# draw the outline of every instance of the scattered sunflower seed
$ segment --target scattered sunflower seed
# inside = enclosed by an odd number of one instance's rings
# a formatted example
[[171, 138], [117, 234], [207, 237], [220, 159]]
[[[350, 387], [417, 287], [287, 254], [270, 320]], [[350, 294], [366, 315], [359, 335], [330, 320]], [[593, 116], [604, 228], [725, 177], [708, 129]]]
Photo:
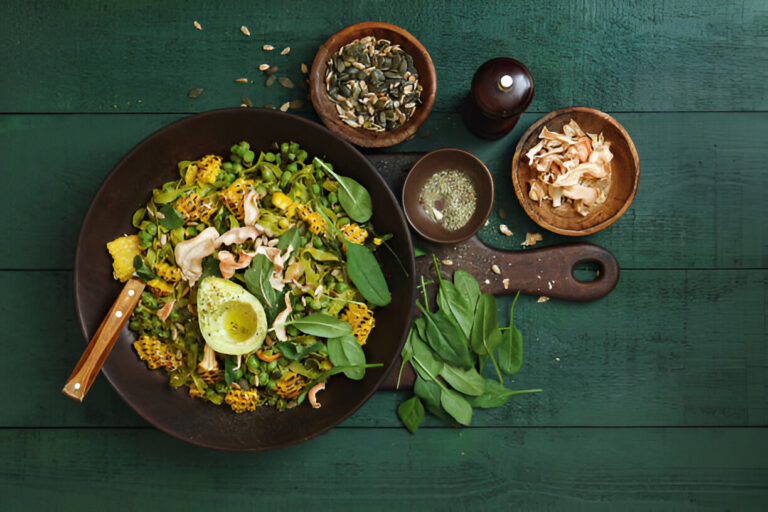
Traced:
[[509, 288], [509, 282], [510, 282], [509, 278], [504, 278], [502, 281], [505, 291], [506, 290]]
[[270, 51], [274, 50], [274, 46], [273, 46], [269, 44], [266, 44], [261, 48], [265, 51]]
[[278, 79], [278, 83], [284, 87], [289, 89], [294, 87], [294, 85], [290, 78], [286, 77], [279, 77]]
[[440, 262], [444, 264], [444, 265], [451, 266], [453, 263], [453, 261], [449, 259], [445, 259]]
[[301, 66], [301, 72], [305, 74], [308, 73], [308, 68], [306, 64], [304, 63], [302, 63]]
[[191, 90], [190, 90], [188, 94], [188, 97], [193, 99], [197, 98], [202, 94], [203, 90], [202, 88], [196, 88]]
[[275, 76], [273, 75], [269, 75], [271, 76], [268, 76], [265, 82], [265, 86], [268, 87], [269, 87], [274, 84], [275, 80]]
[[198, 21], [194, 21], [193, 23], [194, 27], [198, 30], [202, 30], [202, 26], [201, 25]]
[[286, 47], [279, 53], [282, 55], [288, 55], [286, 54], [290, 53], [291, 48], [290, 47]]
[[300, 99], [297, 99], [290, 102], [290, 108], [296, 110], [302, 108], [304, 104], [304, 101]]
[[546, 302], [550, 300], [550, 298], [546, 296], [542, 296], [538, 298], [537, 303], [542, 303]]
[[499, 231], [503, 234], [507, 236], [511, 236], [514, 234], [513, 233], [508, 227], [506, 224], [501, 224], [499, 227]]
[[501, 271], [498, 265], [495, 264], [491, 266], [491, 270], [496, 274], [500, 275], [501, 273]]
[[286, 102], [280, 106], [280, 110], [283, 112], [285, 112], [289, 109], [290, 105], [290, 102]]
[[249, 36], [251, 35], [250, 32], [246, 26], [241, 26], [240, 30], [244, 35]]
[[279, 68], [276, 66], [272, 66], [268, 68], [266, 72], [267, 75], [273, 75], [277, 72]]
[[267, 71], [270, 67], [270, 65], [266, 63], [262, 63], [264, 64], [259, 65], [258, 69], [261, 71]]
[[246, 78], [237, 78], [235, 81], [239, 83], [247, 83], [248, 81], [248, 79]]

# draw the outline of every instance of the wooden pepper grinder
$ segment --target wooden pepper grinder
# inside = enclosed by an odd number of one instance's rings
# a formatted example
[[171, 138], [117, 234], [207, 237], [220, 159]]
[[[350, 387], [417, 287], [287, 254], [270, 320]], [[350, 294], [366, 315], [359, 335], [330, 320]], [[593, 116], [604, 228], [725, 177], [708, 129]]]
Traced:
[[529, 107], [534, 94], [534, 82], [529, 70], [516, 59], [502, 57], [489, 60], [479, 67], [473, 78], [469, 95], [463, 111], [464, 122], [472, 133], [478, 136], [489, 139], [497, 139], [509, 132], [514, 126], [523, 112]]

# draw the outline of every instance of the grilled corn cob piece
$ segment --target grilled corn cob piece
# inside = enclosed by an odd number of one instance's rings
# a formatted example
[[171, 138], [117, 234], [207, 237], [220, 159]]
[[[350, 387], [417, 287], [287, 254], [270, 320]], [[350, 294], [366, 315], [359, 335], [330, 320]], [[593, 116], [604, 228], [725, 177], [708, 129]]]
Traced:
[[353, 334], [361, 345], [365, 344], [369, 335], [375, 324], [373, 312], [364, 304], [358, 304], [350, 303], [340, 315], [339, 318], [345, 321], [351, 325], [353, 329]]
[[140, 242], [137, 235], [119, 237], [107, 243], [107, 249], [113, 259], [113, 263], [114, 277], [120, 281], [125, 282], [130, 278], [134, 271], [133, 261], [136, 255], [140, 255]]

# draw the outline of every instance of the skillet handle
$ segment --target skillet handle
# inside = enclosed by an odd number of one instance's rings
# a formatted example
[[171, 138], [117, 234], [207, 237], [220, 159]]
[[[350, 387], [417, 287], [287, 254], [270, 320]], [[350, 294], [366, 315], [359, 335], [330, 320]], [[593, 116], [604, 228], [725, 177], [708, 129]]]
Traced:
[[64, 394], [78, 401], [82, 402], [110, 352], [119, 334], [130, 317], [145, 287], [145, 283], [136, 277], [132, 277], [127, 282], [106, 316], [90, 341], [76, 366], [62, 390]]

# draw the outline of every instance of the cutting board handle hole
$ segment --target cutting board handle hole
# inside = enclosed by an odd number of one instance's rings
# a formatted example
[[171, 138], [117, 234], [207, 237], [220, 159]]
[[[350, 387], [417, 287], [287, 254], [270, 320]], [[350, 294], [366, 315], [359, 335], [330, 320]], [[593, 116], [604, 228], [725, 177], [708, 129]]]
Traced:
[[573, 275], [576, 280], [582, 282], [591, 282], [597, 279], [600, 274], [601, 265], [595, 262], [579, 262], [573, 268]]

